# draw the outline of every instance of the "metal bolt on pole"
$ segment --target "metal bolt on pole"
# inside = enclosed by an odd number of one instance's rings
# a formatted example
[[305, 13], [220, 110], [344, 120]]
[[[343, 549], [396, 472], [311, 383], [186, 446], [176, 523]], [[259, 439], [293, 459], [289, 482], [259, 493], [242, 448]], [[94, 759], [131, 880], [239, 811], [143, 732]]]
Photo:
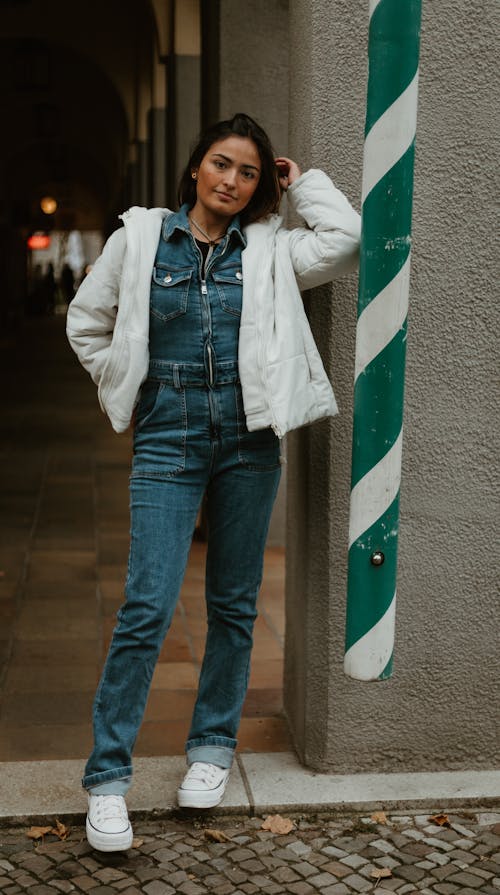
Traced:
[[410, 261], [414, 155], [417, 108], [419, 42], [421, 7], [420, 0], [370, 0], [367, 103], [362, 190], [362, 227], [356, 346], [346, 638], [344, 673], [358, 680], [376, 680], [391, 677], [394, 638], [404, 384]]

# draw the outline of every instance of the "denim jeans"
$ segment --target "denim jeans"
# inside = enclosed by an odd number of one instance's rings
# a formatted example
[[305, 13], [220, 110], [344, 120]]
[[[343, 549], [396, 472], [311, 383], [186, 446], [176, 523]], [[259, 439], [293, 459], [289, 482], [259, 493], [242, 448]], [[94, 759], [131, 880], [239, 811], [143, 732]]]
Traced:
[[219, 364], [216, 380], [210, 388], [203, 382], [183, 381], [182, 369], [166, 368], [162, 378], [148, 379], [143, 388], [136, 419], [133, 466], [130, 480], [131, 542], [124, 604], [121, 608], [94, 704], [94, 748], [85, 769], [83, 787], [124, 793], [130, 783], [133, 750], [158, 656], [172, 619], [184, 575], [198, 510], [205, 491], [207, 499], [208, 538], [206, 576], [207, 639], [196, 702], [186, 745], [188, 764], [199, 759], [230, 768], [249, 675], [252, 634], [268, 527], [280, 476], [279, 440], [270, 429], [249, 433], [246, 426], [236, 365]]

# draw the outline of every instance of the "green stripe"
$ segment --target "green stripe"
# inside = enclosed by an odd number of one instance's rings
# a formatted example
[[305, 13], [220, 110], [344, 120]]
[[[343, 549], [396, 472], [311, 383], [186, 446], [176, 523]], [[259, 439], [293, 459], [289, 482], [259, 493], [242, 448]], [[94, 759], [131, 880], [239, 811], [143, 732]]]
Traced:
[[406, 321], [403, 327], [358, 377], [354, 391], [354, 408], [352, 472], [352, 488], [386, 455], [397, 439], [402, 427], [403, 413], [406, 336]]
[[371, 17], [369, 32], [369, 66], [367, 96], [367, 109], [365, 131], [365, 136], [374, 124], [410, 84], [418, 68], [420, 17], [420, 0], [381, 0]]
[[[399, 493], [386, 511], [350, 548], [349, 559], [346, 640], [346, 651], [372, 628], [378, 622], [388, 609], [395, 594], [397, 566], [397, 540], [399, 505]], [[369, 558], [376, 549], [384, 552], [385, 560], [381, 566], [374, 566]]]
[[390, 658], [385, 667], [378, 677], [379, 680], [383, 680], [388, 679], [392, 676], [393, 668], [393, 652]]
[[398, 161], [377, 183], [366, 198], [362, 210], [362, 228], [358, 299], [358, 315], [389, 282], [394, 278], [406, 261], [411, 248], [411, 229], [414, 155], [415, 144], [413, 140], [409, 148]]

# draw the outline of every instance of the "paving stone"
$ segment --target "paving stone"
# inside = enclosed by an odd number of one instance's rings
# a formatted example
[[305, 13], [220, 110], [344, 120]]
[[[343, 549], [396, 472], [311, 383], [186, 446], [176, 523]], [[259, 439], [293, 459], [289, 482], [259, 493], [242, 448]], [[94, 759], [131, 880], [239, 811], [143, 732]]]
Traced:
[[371, 847], [376, 848], [381, 852], [390, 853], [395, 851], [395, 846], [391, 843], [390, 843], [383, 839], [378, 839], [371, 842]]
[[346, 886], [350, 887], [356, 891], [362, 893], [371, 890], [373, 887], [373, 881], [369, 882], [358, 874], [354, 874], [342, 880]]
[[464, 871], [460, 871], [459, 873], [452, 875], [447, 878], [450, 883], [455, 883], [462, 886], [467, 886], [471, 888], [477, 889], [483, 884], [483, 880], [479, 877], [475, 876], [468, 872]]
[[72, 881], [73, 886], [79, 889], [84, 892], [89, 891], [94, 888], [101, 884], [97, 880], [93, 880], [91, 876], [87, 875], [83, 875], [76, 877], [72, 878], [71, 883]]
[[435, 864], [441, 865], [445, 865], [449, 863], [451, 859], [450, 854], [444, 855], [438, 852], [430, 852], [427, 856], [427, 860]]
[[106, 867], [101, 869], [94, 873], [94, 878], [99, 880], [102, 884], [110, 883], [111, 881], [123, 879], [126, 874], [119, 870], [112, 867]]
[[321, 849], [323, 854], [334, 857], [345, 857], [348, 853], [344, 850], [334, 846], [327, 846]]
[[342, 883], [338, 883], [321, 890], [321, 895], [348, 895], [349, 891], [346, 885]]
[[407, 865], [394, 868], [393, 873], [394, 877], [400, 877], [410, 882], [414, 882], [415, 883], [423, 879], [426, 875], [425, 870], [415, 865]]
[[144, 886], [143, 890], [146, 895], [176, 895], [176, 889], [170, 885], [162, 881], [158, 880], [155, 880]]
[[250, 873], [254, 873], [259, 872], [263, 870], [265, 865], [262, 862], [255, 858], [250, 859], [240, 863], [241, 868], [246, 871]]
[[299, 875], [293, 871], [291, 867], [280, 867], [273, 871], [272, 872], [272, 878], [276, 881], [280, 883], [291, 882], [300, 880]]
[[340, 859], [340, 862], [354, 869], [358, 869], [367, 863], [366, 859], [361, 857], [357, 854], [352, 854]]
[[431, 874], [439, 881], [444, 879], [456, 872], [456, 866], [450, 863], [443, 866], [437, 867], [431, 870]]
[[312, 895], [317, 892], [311, 885], [303, 881], [299, 881], [301, 882], [289, 883], [288, 887], [290, 895]]
[[322, 871], [330, 873], [340, 879], [351, 874], [353, 865], [349, 866], [347, 864], [335, 861], [327, 864], [322, 865]]
[[465, 864], [473, 863], [476, 859], [474, 855], [460, 849], [454, 849], [448, 852], [448, 856], [455, 861], [459, 861]]
[[29, 888], [30, 895], [54, 895], [53, 889], [48, 886], [41, 884], [40, 885], [36, 885]]
[[64, 880], [51, 880], [51, 886], [60, 892], [67, 893], [67, 895], [72, 892], [77, 891], [75, 887], [70, 881]]
[[[293, 852], [296, 856], [303, 857], [309, 854], [312, 850], [312, 845], [307, 845], [301, 841], [297, 841], [287, 845], [287, 849]], [[323, 844], [324, 840], [321, 840], [321, 844]]]

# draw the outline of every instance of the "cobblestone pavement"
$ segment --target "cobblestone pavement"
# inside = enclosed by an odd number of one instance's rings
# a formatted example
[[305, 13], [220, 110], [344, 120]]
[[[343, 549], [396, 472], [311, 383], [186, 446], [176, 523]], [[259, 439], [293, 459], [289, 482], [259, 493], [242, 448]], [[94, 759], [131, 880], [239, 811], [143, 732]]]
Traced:
[[[326, 815], [294, 817], [294, 830], [283, 836], [262, 829], [263, 817], [177, 817], [164, 820], [134, 822], [134, 847], [127, 853], [104, 854], [93, 851], [86, 842], [83, 826], [74, 826], [65, 842], [49, 834], [39, 843], [27, 838], [28, 826], [0, 830], [0, 892], [4, 895], [28, 892], [32, 895], [52, 895], [56, 892], [101, 895], [206, 895], [352, 895], [367, 892], [433, 895], [500, 895], [500, 814], [464, 812], [446, 814], [448, 825], [431, 822], [429, 813], [420, 815]], [[214, 829], [223, 841], [214, 842]]]

